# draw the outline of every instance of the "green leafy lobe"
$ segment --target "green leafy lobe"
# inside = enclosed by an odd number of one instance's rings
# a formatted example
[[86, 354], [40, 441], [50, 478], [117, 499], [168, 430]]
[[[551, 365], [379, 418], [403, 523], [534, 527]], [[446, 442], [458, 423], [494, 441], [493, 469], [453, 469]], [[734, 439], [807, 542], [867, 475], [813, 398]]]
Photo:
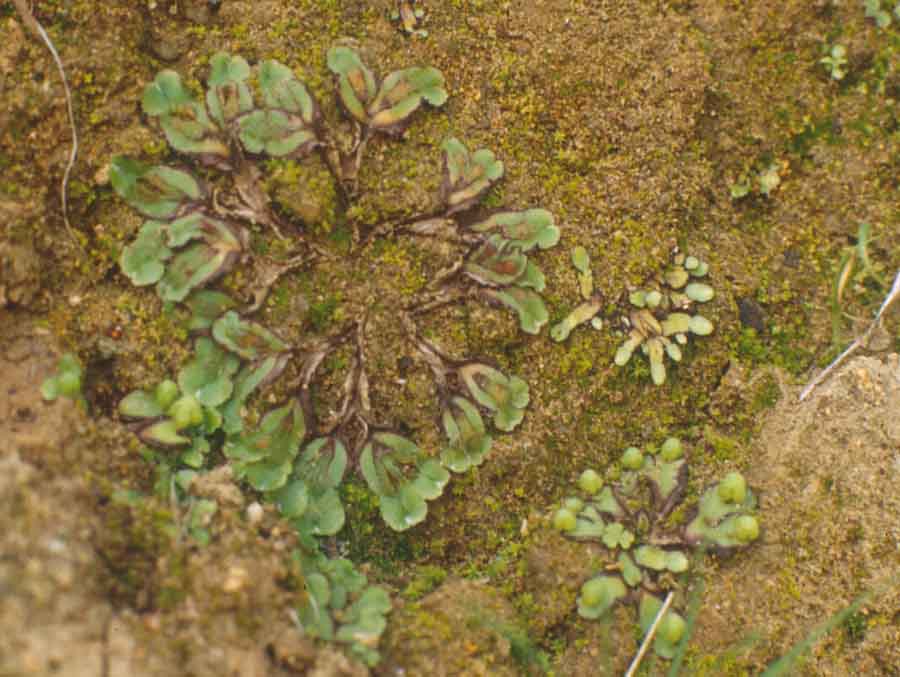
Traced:
[[[236, 476], [245, 479], [257, 490], [268, 492], [280, 489], [286, 484], [302, 441], [306, 433], [305, 418], [298, 402], [293, 402], [268, 412], [261, 421], [257, 430], [229, 440], [224, 447], [224, 453], [231, 461]], [[297, 506], [284, 499], [287, 504]]]
[[494, 153], [487, 149], [480, 149], [472, 153], [456, 138], [449, 138], [443, 143], [444, 159], [444, 173], [441, 189], [441, 200], [447, 207], [447, 215], [467, 210], [479, 201], [504, 174], [504, 167], [502, 162], [496, 159]]
[[524, 417], [524, 410], [530, 400], [528, 386], [523, 380], [515, 376], [508, 377], [498, 370], [480, 363], [473, 362], [465, 365], [459, 369], [460, 375], [470, 394], [477, 403], [494, 412], [494, 424], [498, 429], [508, 432], [516, 428]]

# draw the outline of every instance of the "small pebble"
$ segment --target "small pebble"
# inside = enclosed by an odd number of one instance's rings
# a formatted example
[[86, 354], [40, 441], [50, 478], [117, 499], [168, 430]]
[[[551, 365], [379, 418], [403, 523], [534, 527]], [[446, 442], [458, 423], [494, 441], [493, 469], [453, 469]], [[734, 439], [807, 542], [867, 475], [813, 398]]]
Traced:
[[246, 586], [249, 576], [247, 571], [241, 567], [233, 566], [229, 568], [222, 588], [227, 593], [234, 593], [238, 592]]
[[259, 524], [263, 518], [264, 512], [263, 508], [259, 502], [253, 502], [246, 508], [246, 517], [248, 522], [253, 525]]

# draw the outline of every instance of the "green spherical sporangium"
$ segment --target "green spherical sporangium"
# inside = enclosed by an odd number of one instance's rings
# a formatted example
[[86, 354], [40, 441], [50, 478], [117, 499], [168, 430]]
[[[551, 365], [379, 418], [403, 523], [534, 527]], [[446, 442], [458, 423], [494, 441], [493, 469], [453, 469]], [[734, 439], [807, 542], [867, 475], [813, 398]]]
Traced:
[[623, 467], [629, 470], [639, 470], [643, 464], [643, 455], [637, 447], [630, 447], [623, 453], [621, 461]]
[[565, 508], [561, 508], [554, 514], [553, 525], [557, 530], [566, 532], [574, 529], [576, 525], [576, 516], [572, 511]]
[[741, 504], [745, 501], [747, 487], [745, 478], [739, 472], [729, 472], [719, 483], [717, 491], [720, 499], [726, 503]]
[[734, 537], [743, 543], [749, 543], [759, 537], [759, 524], [755, 517], [748, 515], [742, 515], [735, 520], [734, 529]]
[[684, 452], [681, 441], [677, 438], [673, 437], [668, 437], [661, 446], [660, 453], [664, 461], [670, 462], [674, 461], [682, 457]]
[[603, 479], [597, 472], [591, 469], [589, 469], [582, 472], [579, 478], [578, 484], [580, 489], [586, 493], [592, 495], [596, 494], [603, 487]]

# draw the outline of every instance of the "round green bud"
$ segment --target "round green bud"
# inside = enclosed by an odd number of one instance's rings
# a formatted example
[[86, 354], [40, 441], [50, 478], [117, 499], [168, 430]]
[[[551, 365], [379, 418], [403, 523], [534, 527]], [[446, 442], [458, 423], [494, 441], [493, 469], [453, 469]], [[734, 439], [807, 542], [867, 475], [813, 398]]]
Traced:
[[666, 568], [673, 573], [682, 573], [689, 568], [689, 561], [685, 555], [679, 551], [670, 551], [666, 553]]
[[576, 497], [571, 497], [564, 500], [563, 507], [566, 509], [577, 514], [585, 506], [582, 500]]
[[739, 472], [730, 472], [719, 482], [717, 490], [719, 498], [726, 503], [742, 504], [746, 497], [747, 486], [744, 478]]
[[759, 524], [755, 517], [748, 515], [742, 515], [737, 518], [734, 523], [733, 532], [734, 537], [743, 543], [749, 543], [757, 539], [759, 535]]
[[605, 580], [601, 578], [596, 578], [588, 581], [581, 587], [581, 603], [586, 607], [596, 606], [605, 600], [606, 594], [606, 589], [607, 585]]
[[671, 462], [680, 459], [684, 453], [683, 445], [679, 439], [674, 437], [668, 437], [663, 443], [660, 450], [660, 454], [664, 461]]
[[187, 427], [198, 425], [203, 422], [204, 418], [202, 405], [191, 395], [184, 395], [173, 403], [167, 412], [175, 424], [177, 431]]
[[635, 471], [640, 469], [643, 465], [643, 453], [636, 447], [629, 447], [624, 452], [621, 459], [622, 466], [627, 469]]
[[176, 383], [172, 380], [166, 379], [159, 383], [155, 390], [155, 398], [157, 402], [163, 410], [168, 409], [178, 397], [179, 393], [179, 389]]
[[77, 372], [71, 371], [63, 371], [57, 378], [57, 386], [59, 394], [72, 398], [81, 394], [81, 377]]
[[643, 308], [646, 303], [646, 292], [642, 290], [636, 290], [638, 291], [631, 292], [629, 296], [629, 302], [634, 306], [639, 308]]
[[597, 472], [592, 469], [589, 469], [582, 472], [578, 481], [579, 488], [586, 493], [590, 495], [596, 494], [602, 487], [604, 482], [602, 478]]
[[658, 635], [671, 644], [675, 644], [680, 641], [684, 634], [686, 626], [684, 619], [678, 614], [669, 612], [662, 620], [658, 628]]
[[560, 508], [555, 514], [553, 520], [553, 527], [560, 531], [567, 532], [574, 530], [576, 524], [576, 517], [574, 513], [566, 508]]

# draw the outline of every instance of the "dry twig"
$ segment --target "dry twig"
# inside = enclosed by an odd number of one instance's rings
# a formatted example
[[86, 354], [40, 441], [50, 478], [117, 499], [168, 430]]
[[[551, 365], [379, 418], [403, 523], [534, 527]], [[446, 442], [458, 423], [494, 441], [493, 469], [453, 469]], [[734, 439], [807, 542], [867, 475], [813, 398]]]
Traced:
[[879, 325], [885, 312], [900, 296], [900, 271], [898, 271], [894, 279], [893, 285], [881, 305], [872, 322], [864, 333], [858, 337], [836, 358], [806, 386], [799, 396], [799, 401], [803, 401], [812, 391], [816, 387], [835, 369], [862, 346], [867, 344], [872, 334]]
[[61, 200], [62, 210], [65, 226], [76, 245], [82, 247], [70, 224], [68, 217], [67, 188], [70, 174], [76, 160], [78, 149], [78, 140], [71, 94], [62, 61], [53, 43], [43, 27], [34, 16], [25, 0], [13, 0], [14, 5], [23, 22], [35, 36], [43, 42], [50, 52], [56, 65], [63, 84], [72, 139], [71, 149], [69, 159], [65, 169], [61, 185]]
[[674, 598], [674, 591], [669, 591], [653, 622], [647, 632], [637, 654], [631, 663], [624, 677], [633, 677], [649, 647], [654, 638], [659, 625], [672, 603]]

